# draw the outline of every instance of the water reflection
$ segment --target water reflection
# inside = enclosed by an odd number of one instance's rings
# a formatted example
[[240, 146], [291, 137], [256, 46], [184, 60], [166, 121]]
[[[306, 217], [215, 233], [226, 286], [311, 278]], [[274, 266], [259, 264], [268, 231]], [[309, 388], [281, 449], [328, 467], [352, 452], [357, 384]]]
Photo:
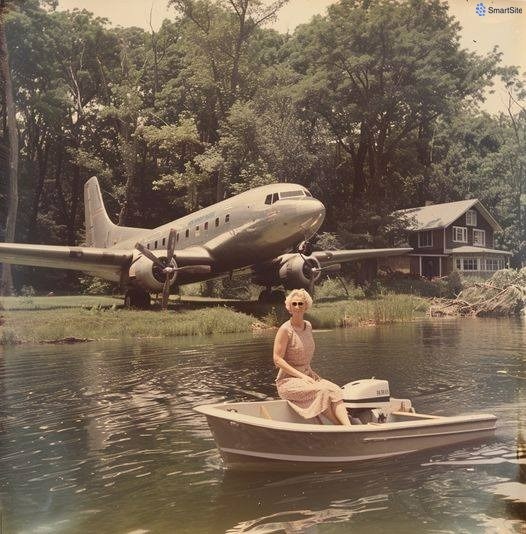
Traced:
[[526, 341], [524, 323], [492, 320], [428, 322], [377, 328], [315, 333], [318, 350], [314, 366], [323, 375], [339, 383], [366, 376], [387, 377], [394, 395], [412, 398], [418, 409], [435, 413], [493, 412], [500, 418], [497, 441], [362, 465], [347, 471], [286, 475], [263, 473], [240, 474], [225, 472], [204, 418], [191, 410], [197, 404], [227, 400], [256, 400], [275, 396], [271, 349], [274, 335], [245, 336], [128, 343], [101, 343], [70, 347], [17, 347], [0, 353], [0, 421], [5, 421], [0, 440], [0, 500], [10, 532], [115, 532], [143, 531], [188, 533], [213, 532], [346, 532], [352, 530], [401, 532], [480, 531], [498, 526], [517, 533], [524, 510], [524, 440], [522, 415], [526, 407], [521, 377]]

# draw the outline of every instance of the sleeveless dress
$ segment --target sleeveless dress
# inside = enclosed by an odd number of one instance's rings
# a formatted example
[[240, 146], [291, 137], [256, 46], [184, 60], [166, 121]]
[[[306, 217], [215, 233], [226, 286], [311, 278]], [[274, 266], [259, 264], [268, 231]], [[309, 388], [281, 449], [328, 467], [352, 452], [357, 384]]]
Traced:
[[319, 377], [309, 366], [314, 352], [315, 346], [310, 322], [306, 321], [302, 330], [293, 327], [289, 320], [279, 328], [287, 331], [288, 339], [287, 347], [283, 357], [286, 362], [301, 372], [317, 380], [314, 384], [308, 383], [304, 379], [291, 376], [282, 369], [280, 369], [276, 379], [276, 384], [279, 396], [288, 401], [289, 405], [302, 417], [308, 419], [313, 418], [327, 410], [333, 403], [340, 403], [344, 401], [341, 389], [338, 385]]

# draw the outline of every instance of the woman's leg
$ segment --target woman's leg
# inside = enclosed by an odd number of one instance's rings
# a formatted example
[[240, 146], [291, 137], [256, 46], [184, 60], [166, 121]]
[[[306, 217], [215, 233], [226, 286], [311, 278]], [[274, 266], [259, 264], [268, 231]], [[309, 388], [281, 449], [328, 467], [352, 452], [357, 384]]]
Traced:
[[323, 412], [322, 412], [324, 416], [328, 418], [332, 423], [336, 425], [341, 424], [339, 420], [334, 412], [332, 403], [330, 404], [328, 408]]
[[346, 426], [351, 426], [351, 422], [348, 415], [347, 410], [342, 401], [333, 404], [332, 407], [334, 413], [339, 423]]

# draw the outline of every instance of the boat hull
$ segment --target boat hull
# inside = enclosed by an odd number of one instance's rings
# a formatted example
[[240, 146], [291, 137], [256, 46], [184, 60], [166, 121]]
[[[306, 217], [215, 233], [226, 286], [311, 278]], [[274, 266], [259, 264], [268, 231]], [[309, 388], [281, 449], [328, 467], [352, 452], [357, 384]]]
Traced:
[[488, 414], [447, 417], [423, 416], [407, 414], [409, 419], [385, 423], [354, 425], [349, 427], [276, 421], [205, 406], [196, 410], [205, 414], [221, 456], [227, 467], [238, 469], [296, 469], [343, 466], [358, 462], [393, 457], [439, 447], [444, 447], [472, 441], [485, 440], [493, 436], [496, 428], [496, 417]]

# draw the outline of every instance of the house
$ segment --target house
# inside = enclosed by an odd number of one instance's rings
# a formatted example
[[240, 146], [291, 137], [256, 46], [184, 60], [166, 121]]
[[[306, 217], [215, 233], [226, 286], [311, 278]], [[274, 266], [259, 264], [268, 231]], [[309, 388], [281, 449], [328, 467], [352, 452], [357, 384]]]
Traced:
[[413, 248], [413, 252], [403, 257], [394, 258], [389, 265], [393, 270], [400, 270], [429, 278], [445, 276], [456, 270], [464, 274], [491, 275], [494, 271], [508, 267], [511, 252], [494, 249], [494, 234], [503, 230], [499, 224], [478, 199], [473, 199], [440, 204], [429, 204], [425, 206], [398, 211], [394, 213], [407, 224], [409, 246]]

